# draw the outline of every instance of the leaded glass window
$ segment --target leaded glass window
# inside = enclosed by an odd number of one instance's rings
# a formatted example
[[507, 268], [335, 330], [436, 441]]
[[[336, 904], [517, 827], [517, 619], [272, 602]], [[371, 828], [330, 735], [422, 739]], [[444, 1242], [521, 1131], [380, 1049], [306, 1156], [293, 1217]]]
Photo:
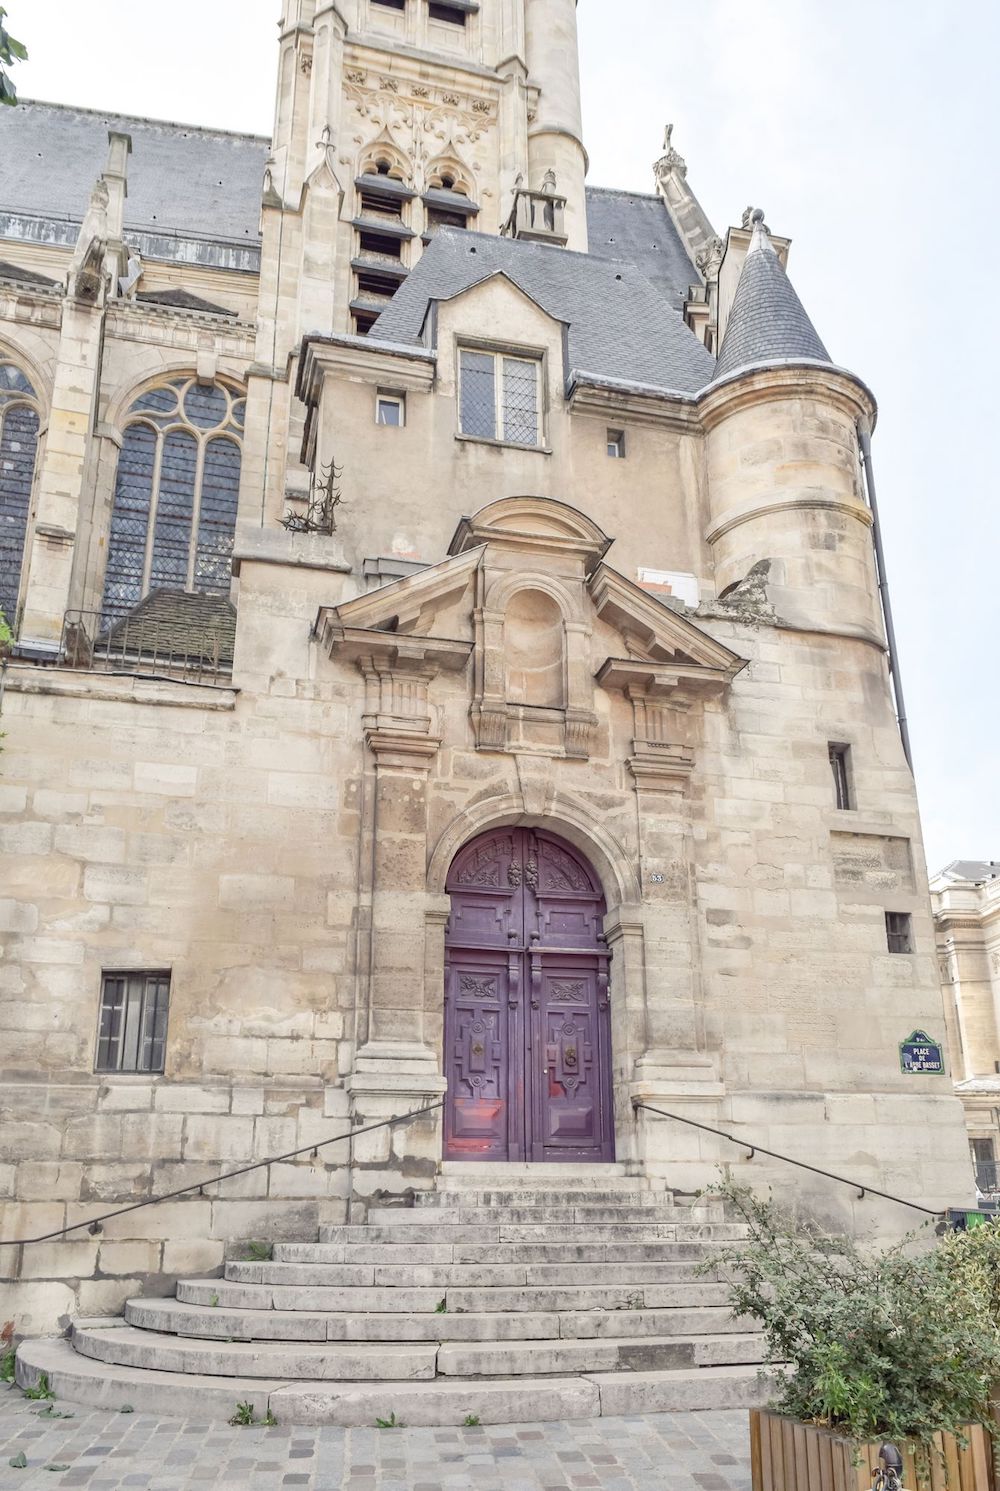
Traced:
[[0, 361], [0, 610], [12, 625], [16, 623], [20, 586], [40, 423], [37, 400], [34, 389], [23, 373], [13, 365]]
[[539, 376], [540, 364], [538, 360], [464, 349], [460, 352], [460, 430], [465, 435], [523, 445], [538, 445], [540, 441]]
[[241, 462], [241, 442], [245, 417], [245, 399], [239, 391], [220, 384], [202, 385], [190, 377], [176, 379], [139, 397], [129, 412], [120, 456], [109, 539], [103, 610], [109, 620], [128, 614], [150, 592], [161, 589], [226, 596], [229, 592]]

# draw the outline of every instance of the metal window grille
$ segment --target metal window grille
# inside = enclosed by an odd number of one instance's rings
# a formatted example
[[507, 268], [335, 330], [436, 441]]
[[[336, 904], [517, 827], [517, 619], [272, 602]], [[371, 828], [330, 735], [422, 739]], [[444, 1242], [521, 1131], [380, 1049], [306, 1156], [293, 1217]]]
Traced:
[[219, 385], [200, 386], [194, 378], [181, 378], [143, 394], [131, 407], [119, 461], [109, 538], [102, 613], [113, 619], [127, 616], [150, 591], [161, 589], [228, 595], [230, 582], [246, 400], [238, 392]]
[[909, 913], [886, 912], [885, 917], [888, 949], [891, 954], [910, 954], [912, 950], [912, 919]]
[[462, 434], [526, 445], [538, 445], [540, 434], [539, 385], [539, 361], [464, 350], [460, 358], [460, 426]]
[[95, 1069], [100, 1072], [163, 1072], [164, 1065], [169, 996], [169, 973], [142, 973], [104, 975]]
[[9, 364], [0, 364], [0, 609], [13, 627], [16, 619], [39, 430], [39, 416], [34, 403], [34, 390], [20, 370]]
[[850, 752], [849, 746], [833, 743], [829, 743], [829, 757], [834, 784], [836, 805], [838, 809], [850, 810], [854, 806], [852, 793], [849, 762]]

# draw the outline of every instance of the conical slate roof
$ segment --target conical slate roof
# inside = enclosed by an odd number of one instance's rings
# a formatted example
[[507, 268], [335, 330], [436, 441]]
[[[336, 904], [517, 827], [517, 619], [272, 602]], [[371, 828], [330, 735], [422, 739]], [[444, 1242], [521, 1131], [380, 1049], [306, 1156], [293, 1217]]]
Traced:
[[716, 379], [762, 363], [805, 360], [831, 363], [831, 359], [806, 312], [775, 251], [763, 221], [763, 213], [754, 213], [754, 232], [737, 288], [716, 366]]

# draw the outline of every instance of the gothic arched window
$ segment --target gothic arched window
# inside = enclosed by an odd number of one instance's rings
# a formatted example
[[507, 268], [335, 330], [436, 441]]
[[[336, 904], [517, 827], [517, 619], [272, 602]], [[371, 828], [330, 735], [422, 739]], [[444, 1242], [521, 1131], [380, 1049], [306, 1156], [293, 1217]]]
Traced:
[[128, 614], [148, 593], [160, 589], [225, 596], [229, 594], [245, 414], [245, 396], [241, 391], [221, 384], [202, 385], [192, 377], [180, 377], [144, 393], [129, 409], [119, 463], [109, 541], [103, 605], [104, 614], [111, 619]]
[[0, 360], [0, 609], [11, 624], [15, 623], [40, 422], [36, 394], [29, 381], [17, 367]]

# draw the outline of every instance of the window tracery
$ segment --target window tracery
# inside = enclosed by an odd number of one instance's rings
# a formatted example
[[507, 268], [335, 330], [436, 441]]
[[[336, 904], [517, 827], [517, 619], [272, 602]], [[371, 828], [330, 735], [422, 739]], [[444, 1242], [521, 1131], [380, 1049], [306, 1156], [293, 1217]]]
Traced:
[[225, 596], [229, 594], [245, 416], [245, 397], [241, 391], [222, 384], [202, 385], [193, 377], [180, 377], [147, 391], [134, 402], [128, 412], [116, 482], [102, 610], [111, 619], [128, 614], [150, 591], [165, 589]]
[[25, 374], [13, 364], [0, 360], [0, 609], [11, 624], [16, 618], [40, 423], [38, 403], [35, 391]]

